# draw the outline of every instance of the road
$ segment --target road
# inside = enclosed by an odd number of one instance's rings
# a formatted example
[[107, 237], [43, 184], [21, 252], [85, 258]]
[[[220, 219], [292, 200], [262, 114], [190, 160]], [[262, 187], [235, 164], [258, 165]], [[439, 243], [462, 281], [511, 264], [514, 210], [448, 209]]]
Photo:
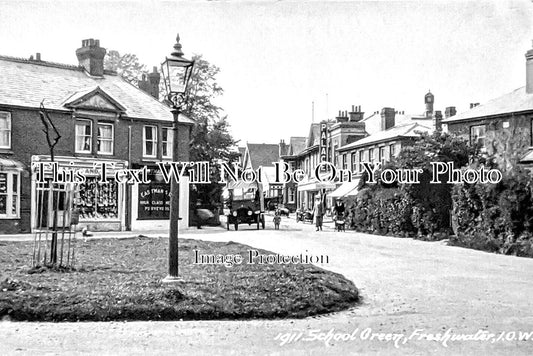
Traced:
[[[338, 233], [331, 230], [316, 233], [312, 227], [284, 219], [281, 230], [273, 231], [267, 219], [267, 231], [242, 226], [237, 232], [213, 228], [192, 231], [182, 237], [219, 241], [235, 241], [284, 254], [306, 253], [328, 255], [329, 263], [321, 267], [343, 274], [357, 285], [363, 297], [362, 305], [344, 312], [296, 320], [137, 322], [87, 323], [30, 323], [0, 322], [0, 354], [108, 354], [229, 355], [252, 354], [285, 355], [418, 354], [454, 354], [533, 355], [533, 259], [518, 258], [447, 246], [442, 242], [429, 242], [361, 234], [352, 232]], [[531, 333], [529, 341], [517, 341], [519, 337], [527, 337], [524, 332]]]

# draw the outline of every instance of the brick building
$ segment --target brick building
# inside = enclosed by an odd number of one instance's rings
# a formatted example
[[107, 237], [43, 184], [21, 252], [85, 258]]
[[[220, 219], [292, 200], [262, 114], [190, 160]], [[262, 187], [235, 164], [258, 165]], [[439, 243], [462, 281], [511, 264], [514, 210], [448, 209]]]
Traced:
[[469, 110], [443, 120], [444, 130], [467, 138], [472, 143], [478, 143], [486, 155], [493, 157], [502, 169], [510, 169], [517, 164], [524, 164], [529, 166], [533, 164], [533, 48], [526, 52], [526, 75], [525, 86], [480, 105], [471, 104]]
[[[286, 185], [288, 199], [292, 196], [292, 188], [296, 186], [296, 207], [300, 209], [312, 209], [315, 198], [319, 193], [323, 198], [326, 193], [335, 189], [340, 183], [318, 181], [315, 177], [315, 167], [324, 160], [338, 166], [340, 160], [339, 151], [340, 147], [360, 139], [366, 135], [365, 124], [361, 122], [364, 115], [359, 106], [352, 106], [352, 111], [339, 111], [338, 115], [334, 120], [324, 121], [320, 123], [312, 123], [302, 145], [301, 139], [292, 137], [287, 154], [281, 157], [289, 164], [292, 170], [299, 169], [303, 170], [306, 174], [302, 181], [295, 185], [291, 184]], [[325, 201], [328, 206], [332, 203]]]
[[[87, 226], [92, 230], [124, 230], [157, 224], [168, 225], [168, 184], [162, 184], [160, 175], [151, 174], [153, 183], [149, 185], [120, 184], [110, 180], [108, 184], [99, 184], [96, 173], [91, 177], [90, 170], [94, 164], [114, 164], [115, 168], [154, 167], [159, 160], [172, 160], [173, 118], [169, 108], [150, 95], [126, 82], [115, 73], [104, 70], [103, 62], [106, 50], [99, 45], [99, 40], [82, 40], [82, 47], [76, 50], [79, 65], [70, 65], [42, 61], [40, 54], [28, 59], [0, 56], [0, 125], [2, 132], [0, 139], [0, 233], [32, 232], [44, 220], [42, 207], [35, 197], [39, 186], [36, 181], [36, 171], [32, 169], [32, 164], [51, 161], [50, 154], [40, 117], [41, 102], [61, 137], [54, 149], [54, 160], [65, 169], [87, 169], [87, 181], [79, 186], [80, 226]], [[181, 156], [174, 160], [187, 160], [191, 120], [180, 115], [179, 140]], [[153, 88], [159, 80], [158, 74], [153, 73], [147, 78]], [[180, 206], [187, 207], [188, 190], [183, 183], [182, 191], [184, 199]], [[185, 216], [189, 209], [184, 209]]]
[[[339, 169], [349, 170], [353, 173], [351, 182], [344, 182], [334, 191], [328, 195], [333, 199], [356, 195], [360, 177], [363, 171], [362, 163], [385, 163], [398, 155], [402, 148], [410, 144], [423, 132], [431, 133], [435, 130], [441, 130], [443, 117], [441, 111], [434, 110], [435, 95], [429, 91], [424, 97], [425, 111], [420, 114], [410, 114], [385, 106], [381, 111], [374, 112], [365, 118], [361, 120], [365, 128], [366, 136], [354, 142], [338, 147], [339, 160], [335, 166]], [[448, 107], [446, 111], [447, 115], [455, 111], [455, 107]]]

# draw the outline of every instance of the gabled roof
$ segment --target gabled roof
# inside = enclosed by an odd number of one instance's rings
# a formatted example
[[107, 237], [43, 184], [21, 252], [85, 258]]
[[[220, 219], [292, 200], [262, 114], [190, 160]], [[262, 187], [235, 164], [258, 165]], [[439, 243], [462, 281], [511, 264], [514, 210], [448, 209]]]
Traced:
[[384, 131], [380, 131], [376, 133], [354, 142], [339, 148], [340, 151], [367, 146], [382, 142], [391, 141], [403, 137], [415, 137], [419, 136], [418, 132], [430, 132], [433, 130], [431, 128], [420, 124], [416, 122], [396, 126]]
[[479, 105], [473, 108], [441, 121], [444, 123], [448, 123], [479, 118], [519, 112], [533, 111], [533, 94], [526, 93], [525, 86], [497, 98], [493, 99], [482, 105]]
[[[169, 108], [146, 93], [130, 84], [117, 75], [106, 71], [102, 77], [95, 77], [88, 75], [82, 67], [41, 61], [34, 61], [10, 57], [0, 56], [0, 104], [32, 108], [39, 108], [40, 104], [44, 99], [44, 104], [47, 109], [68, 111], [70, 109], [64, 105], [70, 100], [81, 97], [97, 87], [116, 103], [124, 108], [124, 115], [133, 118], [152, 120], [173, 121], [173, 116]], [[194, 123], [190, 119], [180, 114], [180, 122]]]
[[98, 86], [96, 87], [89, 88], [80, 91], [74, 94], [69, 98], [65, 101], [64, 106], [68, 108], [93, 108], [97, 107], [101, 110], [108, 111], [121, 112], [125, 112], [126, 108], [115, 100]]
[[251, 164], [253, 169], [256, 169], [261, 166], [265, 167], [272, 166], [274, 162], [278, 162], [280, 157], [279, 156], [279, 144], [257, 144], [247, 143], [247, 151], [249, 155]]
[[291, 155], [295, 155], [301, 152], [306, 148], [305, 143], [306, 145], [306, 137], [291, 137], [290, 140], [289, 146], [289, 150], [288, 154]]
[[307, 149], [307, 147], [311, 147], [315, 145], [318, 145], [320, 141], [320, 124], [318, 123], [312, 123], [310, 127], [309, 135], [306, 139], [305, 145]]

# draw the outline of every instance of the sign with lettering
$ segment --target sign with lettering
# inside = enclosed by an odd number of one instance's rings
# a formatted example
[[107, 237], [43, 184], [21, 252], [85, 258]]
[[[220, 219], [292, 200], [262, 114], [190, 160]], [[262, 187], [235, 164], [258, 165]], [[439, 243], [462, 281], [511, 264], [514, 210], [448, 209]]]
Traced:
[[327, 161], [327, 123], [323, 122], [320, 125], [320, 161]]
[[162, 183], [154, 183], [147, 184], [139, 184], [138, 199], [138, 220], [159, 219], [169, 219], [170, 213], [170, 184]]

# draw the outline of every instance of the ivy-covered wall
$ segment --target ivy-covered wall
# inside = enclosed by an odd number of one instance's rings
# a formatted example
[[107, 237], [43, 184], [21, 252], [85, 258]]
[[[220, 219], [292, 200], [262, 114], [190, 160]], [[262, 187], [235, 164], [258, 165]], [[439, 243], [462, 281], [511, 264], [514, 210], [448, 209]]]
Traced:
[[480, 125], [486, 125], [486, 137], [485, 141], [486, 153], [488, 156], [493, 157], [495, 163], [497, 163], [501, 170], [507, 171], [513, 168], [525, 154], [529, 147], [533, 146], [532, 137], [532, 128], [533, 112], [519, 114], [511, 114], [503, 116], [473, 120], [466, 122], [448, 123], [448, 132], [469, 139], [470, 135], [470, 127]]

